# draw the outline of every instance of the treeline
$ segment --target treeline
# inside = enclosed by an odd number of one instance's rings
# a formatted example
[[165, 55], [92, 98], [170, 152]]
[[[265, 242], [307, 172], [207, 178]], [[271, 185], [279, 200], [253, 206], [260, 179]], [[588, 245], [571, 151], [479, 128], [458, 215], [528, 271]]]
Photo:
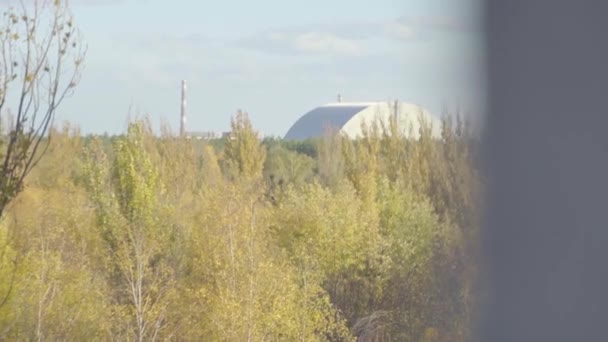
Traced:
[[232, 120], [233, 139], [209, 143], [179, 139], [168, 133], [155, 137], [144, 120], [131, 123], [125, 135], [113, 138], [81, 137], [77, 129], [67, 126], [54, 132], [47, 154], [26, 179], [25, 189], [3, 216], [0, 235], [0, 340], [92, 340], [315, 341], [467, 341], [475, 302], [478, 176], [473, 165], [476, 139], [469, 125], [459, 120], [444, 119], [442, 140], [432, 139], [428, 127], [423, 127], [420, 140], [405, 140], [393, 122], [368, 126], [364, 137], [353, 141], [332, 133], [321, 139], [298, 143], [272, 139], [260, 140], [244, 113], [238, 113]]

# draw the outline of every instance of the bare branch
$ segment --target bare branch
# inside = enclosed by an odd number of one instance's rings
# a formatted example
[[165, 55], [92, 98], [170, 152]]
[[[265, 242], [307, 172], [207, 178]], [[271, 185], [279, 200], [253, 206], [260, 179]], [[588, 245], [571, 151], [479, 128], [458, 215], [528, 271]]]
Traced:
[[[49, 147], [51, 134], [50, 130], [57, 109], [66, 97], [72, 94], [75, 86], [79, 83], [86, 49], [82, 44], [82, 39], [74, 24], [66, 2], [39, 0], [21, 0], [20, 9], [10, 8], [0, 15], [0, 115], [8, 104], [8, 112], [17, 111], [13, 122], [7, 123], [8, 143], [0, 145], [0, 218], [6, 208], [22, 189], [25, 177], [38, 163]], [[1, 295], [0, 307], [6, 304], [11, 294], [15, 274], [13, 270], [8, 292]], [[18, 261], [16, 258], [14, 270], [16, 270]]]
[[[0, 112], [12, 97], [8, 90], [16, 90], [16, 112], [14, 124], [8, 127], [8, 143], [0, 156], [3, 160], [0, 172], [0, 216], [6, 204], [12, 200], [21, 189], [24, 179], [32, 168], [36, 166], [46, 151], [50, 142], [50, 131], [57, 109], [66, 97], [70, 96], [80, 80], [86, 49], [82, 44], [82, 39], [74, 23], [66, 2], [51, 2], [43, 0], [21, 0], [20, 10], [9, 9], [0, 22], [0, 104]], [[41, 145], [47, 145], [41, 150]]]

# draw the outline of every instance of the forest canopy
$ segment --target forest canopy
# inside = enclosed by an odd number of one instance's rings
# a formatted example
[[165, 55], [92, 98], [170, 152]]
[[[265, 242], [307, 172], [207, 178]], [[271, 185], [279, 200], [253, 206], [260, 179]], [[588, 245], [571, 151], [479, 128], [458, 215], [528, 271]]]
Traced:
[[473, 163], [477, 140], [467, 121], [446, 117], [441, 140], [431, 138], [423, 127], [421, 139], [411, 141], [391, 132], [392, 126], [371, 125], [364, 137], [353, 141], [336, 134], [305, 142], [290, 142], [279, 139], [261, 139], [245, 113], [240, 112], [232, 119], [232, 139], [205, 141], [181, 139], [168, 132], [156, 136], [147, 121], [132, 121], [124, 134], [112, 137], [84, 136], [71, 125], [53, 129], [51, 142], [43, 160], [26, 176], [23, 191], [6, 209], [0, 228], [0, 339], [95, 340], [326, 341], [468, 341], [474, 310], [475, 257], [478, 231], [477, 196], [480, 181]]

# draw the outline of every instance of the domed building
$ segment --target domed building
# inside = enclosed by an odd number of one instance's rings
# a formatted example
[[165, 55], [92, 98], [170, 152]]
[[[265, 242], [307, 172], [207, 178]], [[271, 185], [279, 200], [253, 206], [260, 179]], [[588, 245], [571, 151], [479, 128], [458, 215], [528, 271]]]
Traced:
[[396, 116], [398, 127], [406, 137], [418, 139], [421, 119], [432, 126], [432, 136], [439, 138], [441, 134], [441, 121], [427, 110], [419, 106], [413, 104], [397, 102], [335, 102], [318, 107], [301, 116], [285, 134], [285, 140], [304, 140], [322, 136], [329, 130], [337, 130], [349, 137], [354, 139], [362, 135], [362, 126], [364, 122], [369, 125], [378, 120], [387, 124], [392, 116]]

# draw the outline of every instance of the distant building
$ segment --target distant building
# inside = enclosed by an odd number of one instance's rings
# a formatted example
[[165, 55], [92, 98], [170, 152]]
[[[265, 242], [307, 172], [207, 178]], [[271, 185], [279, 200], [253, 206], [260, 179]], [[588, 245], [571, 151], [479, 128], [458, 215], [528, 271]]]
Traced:
[[362, 122], [370, 124], [377, 120], [388, 124], [389, 120], [393, 115], [397, 118], [398, 128], [406, 137], [419, 138], [420, 118], [432, 125], [432, 136], [439, 138], [441, 134], [441, 122], [428, 111], [421, 107], [411, 103], [385, 102], [340, 102], [327, 104], [313, 109], [298, 119], [288, 131], [284, 138], [288, 140], [303, 140], [323, 136], [328, 129], [337, 130], [349, 137], [354, 138], [360, 137], [362, 133]]
[[185, 137], [186, 139], [207, 140], [220, 138], [220, 134], [219, 134], [215, 132], [185, 132]]
[[224, 138], [230, 139], [234, 139], [231, 132], [224, 132], [220, 133], [207, 131], [188, 131], [186, 126], [187, 122], [187, 82], [184, 80], [182, 80], [181, 85], [181, 97], [180, 120], [180, 131], [179, 133], [180, 137], [191, 140], [208, 140]]
[[222, 133], [222, 138], [232, 140], [234, 139], [234, 137], [231, 131], [227, 131]]

